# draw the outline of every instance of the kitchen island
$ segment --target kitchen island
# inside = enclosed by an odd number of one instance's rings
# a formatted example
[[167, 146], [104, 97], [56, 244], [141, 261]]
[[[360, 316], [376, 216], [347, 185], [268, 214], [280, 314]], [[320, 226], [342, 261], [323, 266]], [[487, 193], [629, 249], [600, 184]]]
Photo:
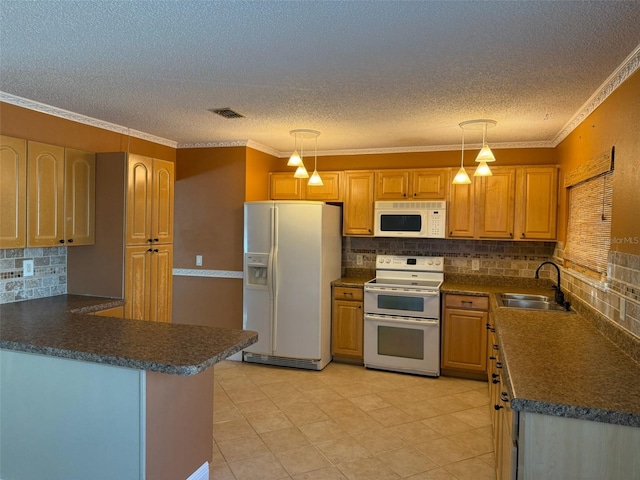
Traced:
[[72, 295], [59, 296], [0, 305], [0, 476], [3, 480], [48, 478], [53, 480], [94, 479], [205, 479], [213, 445], [213, 365], [257, 341], [256, 332], [198, 326], [140, 321], [95, 316], [90, 313], [122, 305], [122, 300]]

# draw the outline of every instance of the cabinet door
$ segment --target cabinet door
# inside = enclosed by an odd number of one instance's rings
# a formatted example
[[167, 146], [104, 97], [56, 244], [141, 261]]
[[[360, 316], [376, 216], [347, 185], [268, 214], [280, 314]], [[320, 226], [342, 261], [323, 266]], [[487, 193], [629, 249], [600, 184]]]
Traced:
[[361, 302], [338, 300], [334, 300], [333, 322], [332, 329], [332, 353], [335, 355], [341, 355], [363, 359], [363, 303]]
[[0, 248], [22, 248], [26, 246], [26, 213], [27, 195], [26, 191], [27, 181], [27, 144], [25, 140], [0, 135]]
[[308, 200], [327, 201], [337, 202], [342, 200], [342, 190], [341, 186], [342, 182], [342, 172], [334, 171], [327, 171], [323, 172], [319, 172], [323, 182], [323, 186], [314, 186], [304, 185], [302, 197]]
[[558, 185], [558, 169], [554, 166], [548, 167], [526, 167], [519, 170], [518, 175], [516, 206], [516, 236], [521, 239], [552, 240], [556, 238], [557, 199]]
[[27, 246], [31, 247], [42, 246], [57, 246], [65, 243], [64, 236], [64, 148], [35, 142], [28, 142], [28, 170], [27, 233]]
[[137, 155], [130, 155], [128, 161], [127, 186], [126, 221], [126, 245], [135, 245], [150, 244], [152, 241], [151, 224], [152, 213], [151, 208], [152, 194], [153, 160], [150, 158]]
[[297, 200], [302, 198], [302, 185], [300, 179], [294, 177], [292, 172], [276, 172], [269, 174], [270, 185], [269, 190], [270, 199], [275, 200]]
[[148, 315], [150, 303], [151, 281], [150, 271], [151, 267], [152, 251], [153, 247], [150, 245], [145, 246], [130, 246], [125, 248], [125, 318], [139, 320], [148, 320]]
[[488, 317], [487, 312], [457, 309], [444, 309], [443, 339], [442, 368], [448, 368], [465, 371], [486, 373], [487, 361], [486, 347], [487, 343], [487, 334], [486, 325]]
[[89, 245], [94, 243], [95, 237], [95, 154], [73, 149], [65, 149], [65, 174], [64, 189], [65, 193], [64, 212], [65, 225], [64, 230], [65, 240], [68, 244], [77, 245]]
[[374, 173], [371, 171], [345, 171], [345, 199], [343, 209], [343, 235], [373, 235], [373, 213]]
[[515, 168], [493, 168], [493, 176], [477, 178], [475, 183], [479, 182], [478, 207], [478, 222], [476, 236], [480, 238], [513, 238], [514, 226], [515, 186]]
[[422, 199], [433, 199], [442, 200], [446, 198], [448, 182], [448, 170], [444, 169], [425, 169], [421, 170], [413, 170], [410, 177], [411, 185], [411, 194], [413, 198], [417, 200]]
[[469, 184], [457, 185], [450, 185], [449, 205], [447, 209], [449, 233], [448, 237], [455, 238], [473, 238], [475, 233], [475, 212], [474, 183]]
[[174, 171], [175, 167], [173, 162], [153, 159], [153, 166], [152, 195], [152, 222], [151, 237], [154, 243], [173, 243], [173, 238], [174, 189]]
[[407, 199], [408, 195], [409, 179], [409, 172], [405, 170], [390, 170], [386, 171], [379, 171], [375, 172], [375, 200], [381, 200]]
[[150, 309], [148, 319], [152, 321], [166, 322], [171, 323], [172, 307], [172, 254], [173, 250], [172, 245], [154, 245], [151, 255], [150, 265], [151, 269], [150, 274], [151, 278], [150, 283], [150, 296], [149, 303]]

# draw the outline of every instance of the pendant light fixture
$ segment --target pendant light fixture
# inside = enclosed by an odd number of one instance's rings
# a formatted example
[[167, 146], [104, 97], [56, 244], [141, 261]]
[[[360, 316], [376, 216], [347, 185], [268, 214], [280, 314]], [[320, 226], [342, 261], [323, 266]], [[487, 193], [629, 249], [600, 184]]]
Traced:
[[[495, 120], [485, 119], [478, 119], [476, 120], [471, 120], [460, 123], [459, 125], [463, 130], [463, 143], [464, 141], [464, 130], [478, 130], [482, 129], [483, 132], [482, 147], [475, 160], [479, 164], [474, 173], [474, 176], [491, 176], [492, 173], [487, 163], [496, 161], [495, 157], [488, 145], [486, 139], [486, 135], [487, 129], [496, 126], [497, 122]], [[453, 183], [461, 183], [456, 181], [458, 175], [454, 179]], [[460, 175], [461, 171], [458, 172]]]
[[324, 186], [322, 179], [317, 171], [317, 137], [319, 133], [315, 136], [315, 140], [314, 163], [314, 171], [309, 180], [308, 183], [309, 186]]
[[462, 145], [461, 152], [462, 150], [461, 159], [461, 164], [460, 168], [456, 174], [454, 178], [452, 183], [461, 185], [464, 184], [470, 184], [471, 181], [463, 165], [464, 161], [464, 128], [462, 124], [459, 125], [462, 130]]
[[[314, 171], [307, 185], [324, 185], [321, 178], [317, 171], [317, 138], [321, 133], [318, 131], [306, 129], [296, 129], [289, 132], [294, 137], [296, 145], [294, 147], [294, 151], [287, 164], [289, 166], [296, 166], [297, 168], [294, 174], [294, 178], [309, 178], [309, 175], [304, 165], [304, 142], [305, 138], [316, 138], [315, 153], [315, 158]], [[299, 155], [296, 149], [298, 136], [301, 140], [300, 145], [300, 153]], [[299, 159], [299, 163], [297, 163], [297, 159]]]
[[[291, 133], [294, 137], [294, 150], [288, 161], [287, 166], [294, 167], [298, 167], [301, 165], [302, 161], [300, 156], [297, 150], [297, 133]], [[294, 132], [296, 131], [291, 131]]]

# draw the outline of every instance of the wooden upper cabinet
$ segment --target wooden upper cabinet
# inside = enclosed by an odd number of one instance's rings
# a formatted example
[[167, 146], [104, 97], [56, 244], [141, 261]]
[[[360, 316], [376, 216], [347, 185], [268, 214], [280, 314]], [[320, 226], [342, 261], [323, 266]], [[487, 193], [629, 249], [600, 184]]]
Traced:
[[530, 239], [541, 240], [552, 240], [556, 238], [557, 216], [558, 174], [558, 169], [554, 166], [544, 166], [542, 167], [526, 167], [518, 170], [517, 181], [516, 212], [516, 238], [526, 240]]
[[493, 175], [485, 177], [476, 177], [477, 214], [478, 218], [476, 237], [481, 238], [514, 238], [514, 230], [515, 192], [516, 169], [512, 167], [496, 167], [492, 169]]
[[65, 149], [65, 172], [64, 233], [66, 243], [77, 245], [89, 245], [95, 243], [95, 153], [72, 149]]
[[273, 172], [269, 174], [269, 198], [273, 200], [299, 200], [330, 201], [337, 202], [342, 201], [342, 182], [343, 172], [339, 171], [325, 171], [319, 173], [323, 182], [323, 186], [311, 186], [307, 185], [308, 179], [301, 179], [293, 177], [293, 172]]
[[335, 202], [342, 201], [342, 184], [343, 172], [337, 171], [327, 171], [319, 173], [323, 182], [323, 186], [310, 186], [306, 183], [308, 179], [302, 179], [303, 186], [302, 190], [303, 192], [302, 197], [307, 200], [327, 201], [331, 201]]
[[448, 236], [451, 238], [473, 238], [475, 234], [475, 190], [473, 180], [471, 184], [453, 185], [450, 186], [449, 202], [447, 206], [448, 228]]
[[415, 170], [381, 170], [375, 172], [376, 179], [375, 200], [394, 200], [406, 199], [421, 200], [425, 199], [432, 200], [441, 200], [446, 198], [447, 191], [448, 169], [419, 169]]
[[126, 226], [126, 244], [131, 245], [152, 243], [151, 229], [152, 207], [153, 159], [137, 155], [129, 155], [127, 178]]
[[275, 200], [297, 200], [302, 199], [302, 184], [299, 179], [294, 177], [292, 172], [273, 172], [269, 174], [269, 191], [270, 199]]
[[174, 188], [175, 166], [173, 162], [153, 159], [152, 206], [152, 211], [151, 232], [154, 243], [173, 243]]
[[384, 171], [375, 171], [375, 200], [386, 200], [405, 199], [409, 198], [409, 171], [405, 170], [388, 170]]
[[343, 235], [373, 235], [374, 183], [374, 171], [345, 171], [345, 186], [343, 212]]
[[448, 187], [449, 169], [422, 169], [420, 170], [413, 170], [410, 177], [412, 198], [418, 200], [427, 199], [438, 200], [442, 200], [446, 198]]
[[130, 155], [128, 163], [126, 232], [127, 244], [132, 245], [167, 243], [173, 243], [174, 188], [175, 168], [173, 162], [135, 155]]
[[27, 144], [25, 140], [0, 135], [0, 248], [22, 248], [26, 246], [26, 216], [27, 194]]
[[35, 142], [28, 142], [28, 191], [27, 212], [28, 218], [27, 225], [27, 246], [32, 247], [61, 245], [65, 243], [64, 228], [64, 148]]

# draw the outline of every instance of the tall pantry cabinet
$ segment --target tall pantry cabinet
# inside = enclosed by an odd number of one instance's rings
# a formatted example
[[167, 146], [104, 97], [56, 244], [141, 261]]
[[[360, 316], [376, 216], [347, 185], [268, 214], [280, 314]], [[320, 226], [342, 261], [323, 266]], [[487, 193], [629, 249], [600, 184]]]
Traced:
[[68, 254], [68, 293], [125, 298], [124, 318], [167, 322], [171, 322], [172, 295], [174, 172], [174, 166], [172, 162], [121, 152], [96, 154], [96, 241], [94, 246], [71, 249]]
[[170, 322], [172, 301], [173, 217], [174, 189], [174, 166], [172, 162], [135, 155], [129, 155], [127, 163], [126, 223], [125, 234], [126, 241], [125, 256], [125, 318]]

